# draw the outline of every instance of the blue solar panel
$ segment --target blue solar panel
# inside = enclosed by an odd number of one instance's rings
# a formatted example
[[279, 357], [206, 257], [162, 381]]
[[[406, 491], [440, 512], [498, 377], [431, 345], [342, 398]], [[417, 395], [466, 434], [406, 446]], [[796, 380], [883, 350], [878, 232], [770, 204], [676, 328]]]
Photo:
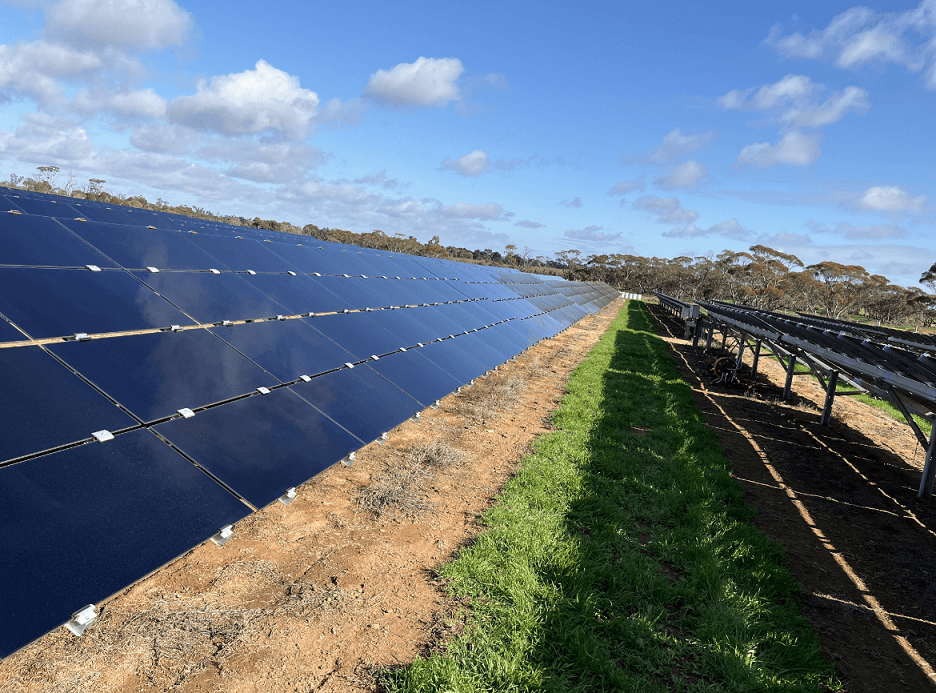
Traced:
[[113, 260], [117, 264], [128, 269], [142, 269], [153, 267], [162, 270], [207, 270], [213, 267], [220, 269], [217, 260], [190, 243], [186, 235], [170, 230], [94, 222], [83, 222], [62, 219], [61, 223]]
[[18, 208], [31, 215], [36, 215], [55, 218], [72, 218], [80, 216], [76, 209], [67, 202], [63, 202], [54, 200], [42, 200], [32, 199], [21, 196], [6, 196], [6, 209], [13, 209]]
[[355, 356], [344, 349], [302, 320], [285, 320], [235, 325], [227, 327], [215, 327], [210, 330], [284, 383], [294, 381], [303, 375], [314, 376], [357, 360]]
[[26, 215], [0, 214], [0, 265], [75, 267], [84, 267], [89, 264], [101, 267], [116, 267], [117, 264], [77, 237], [56, 220], [46, 217]]
[[0, 561], [0, 613], [4, 613], [4, 624], [0, 631], [0, 657], [6, 656], [70, 618], [72, 613], [90, 603], [98, 603], [208, 538], [224, 526], [249, 515], [249, 508], [147, 430], [136, 430], [104, 443], [91, 443], [0, 468], [0, 525], [3, 535], [4, 560]]
[[207, 272], [162, 272], [158, 273], [136, 272], [136, 276], [187, 314], [202, 324], [209, 324], [226, 320], [233, 321], [267, 318], [289, 313], [286, 307], [274, 301], [247, 282], [244, 275], [227, 272], [219, 274]]
[[7, 396], [0, 398], [0, 418], [3, 422], [3, 434], [0, 438], [0, 462], [90, 438], [93, 433], [100, 430], [113, 431], [137, 425], [135, 421], [38, 346], [0, 349], [0, 381]]
[[168, 327], [172, 325], [192, 325], [192, 321], [131, 275], [121, 270], [94, 272], [86, 270], [61, 269], [0, 268], [0, 312], [35, 339], [66, 336], [81, 332], [89, 334]]
[[328, 315], [307, 319], [311, 325], [360, 360], [368, 358], [373, 355], [380, 355], [397, 350], [401, 347], [411, 346], [414, 342], [404, 337], [400, 337], [382, 328], [370, 318], [371, 313], [351, 313], [347, 314]]
[[50, 344], [48, 349], [145, 423], [172, 415], [182, 408], [193, 409], [252, 392], [258, 387], [268, 387], [278, 384], [274, 378], [210, 332], [201, 329], [176, 332], [161, 332], [117, 338]]
[[179, 418], [154, 427], [161, 434], [256, 507], [262, 507], [274, 501], [288, 489], [299, 485], [361, 446], [362, 442], [331, 421], [288, 388], [279, 388], [266, 395], [257, 394], [225, 405], [200, 412], [188, 419]]
[[297, 271], [296, 267], [285, 259], [268, 249], [266, 244], [259, 241], [247, 238], [241, 239], [203, 234], [190, 235], [188, 239], [191, 243], [217, 259], [225, 267], [235, 271], [280, 272]]
[[389, 431], [425, 407], [364, 364], [351, 369], [347, 368], [317, 377], [307, 383], [300, 383], [290, 386], [295, 392], [364, 442], [375, 440], [383, 433]]
[[368, 366], [397, 386], [426, 407], [454, 391], [463, 383], [427, 359], [420, 353], [420, 349], [394, 353], [383, 357], [376, 361], [369, 361]]

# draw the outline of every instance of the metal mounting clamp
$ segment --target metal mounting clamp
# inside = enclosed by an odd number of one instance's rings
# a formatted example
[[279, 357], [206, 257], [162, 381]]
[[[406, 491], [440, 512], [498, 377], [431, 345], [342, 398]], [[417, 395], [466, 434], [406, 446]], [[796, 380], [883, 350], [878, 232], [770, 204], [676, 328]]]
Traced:
[[80, 636], [89, 625], [95, 620], [97, 615], [96, 608], [92, 603], [77, 611], [72, 614], [72, 619], [65, 624], [68, 629], [76, 636]]
[[287, 489], [283, 496], [278, 498], [279, 502], [285, 505], [289, 505], [296, 497], [296, 487], [292, 487]]
[[93, 272], [101, 272], [101, 268], [99, 266], [91, 264], [89, 264], [85, 267], [89, 270]]
[[157, 267], [149, 266], [146, 268], [149, 272], [154, 273], [159, 273], [160, 270]]
[[212, 268], [208, 270], [210, 271], [209, 272], [213, 274], [220, 274], [220, 271], [216, 269]]
[[355, 459], [355, 452], [350, 452], [345, 458], [341, 459], [341, 463], [345, 466], [351, 467]]
[[353, 369], [355, 365], [349, 362], [346, 362], [344, 365], [349, 368]]
[[210, 537], [210, 540], [218, 546], [223, 546], [233, 535], [233, 526], [229, 524], [224, 526], [214, 535]]
[[309, 382], [313, 379], [309, 376], [304, 374], [299, 376], [301, 380], [305, 382]]
[[106, 430], [102, 430], [91, 433], [91, 435], [99, 442], [103, 443], [114, 439], [114, 435], [110, 432]]
[[255, 389], [262, 395], [266, 395], [270, 393], [270, 389], [262, 386]]
[[182, 417], [187, 419], [195, 416], [195, 413], [189, 408], [182, 408], [177, 410], [177, 413], [181, 415]]

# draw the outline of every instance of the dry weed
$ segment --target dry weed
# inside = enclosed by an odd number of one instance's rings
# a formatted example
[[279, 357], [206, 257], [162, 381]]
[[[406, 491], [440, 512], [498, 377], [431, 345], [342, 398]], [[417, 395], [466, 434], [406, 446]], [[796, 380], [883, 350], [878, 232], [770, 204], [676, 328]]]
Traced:
[[513, 408], [519, 401], [527, 387], [527, 380], [519, 375], [492, 374], [486, 381], [477, 381], [474, 387], [464, 390], [456, 400], [458, 413], [472, 420], [488, 421], [495, 420], [506, 410]]
[[401, 468], [391, 469], [380, 475], [373, 478], [371, 484], [360, 489], [358, 493], [358, 503], [366, 511], [371, 513], [377, 518], [394, 515], [398, 513], [413, 517], [428, 509], [428, 504], [421, 500], [422, 483], [428, 475], [421, 465], [410, 463]]
[[403, 453], [404, 460], [407, 464], [444, 469], [465, 461], [468, 457], [464, 452], [440, 441], [436, 440], [431, 443], [417, 443]]

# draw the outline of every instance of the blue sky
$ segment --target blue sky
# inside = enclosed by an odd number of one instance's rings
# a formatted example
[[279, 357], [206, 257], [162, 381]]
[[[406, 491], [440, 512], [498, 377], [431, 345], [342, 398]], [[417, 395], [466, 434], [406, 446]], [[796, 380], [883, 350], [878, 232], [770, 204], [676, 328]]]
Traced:
[[827, 260], [860, 265], [909, 286], [936, 260], [936, 1], [868, 3], [686, 2], [623, 3], [215, 2], [160, 0], [0, 0], [0, 179], [51, 164], [76, 173], [80, 185], [93, 177], [106, 179], [108, 190], [230, 213], [366, 232], [375, 229], [467, 247], [501, 250], [510, 242], [536, 256], [573, 248], [589, 254], [626, 253], [660, 257], [697, 256], [761, 244], [795, 254], [808, 264]]

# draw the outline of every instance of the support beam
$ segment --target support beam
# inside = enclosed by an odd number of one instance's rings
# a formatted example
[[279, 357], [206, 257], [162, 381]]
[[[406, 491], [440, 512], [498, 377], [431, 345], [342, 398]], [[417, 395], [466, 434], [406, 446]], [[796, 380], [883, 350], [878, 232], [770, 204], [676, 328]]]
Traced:
[[728, 327], [724, 324], [722, 327], [722, 339], [721, 350], [723, 351], [725, 350], [728, 336]]
[[934, 477], [936, 477], [936, 449], [936, 423], [934, 423], [930, 436], [920, 488], [917, 496], [922, 499], [928, 499], [932, 496], [934, 481]]
[[797, 362], [796, 355], [791, 353], [789, 357], [789, 362], [787, 370], [786, 379], [782, 395], [782, 401], [787, 401], [790, 395], [793, 378], [795, 374], [795, 367]]
[[752, 370], [751, 374], [752, 382], [756, 378], [762, 343], [758, 339], [755, 344], [753, 357]]
[[820, 423], [823, 427], [828, 424], [831, 418], [832, 409], [839, 375], [838, 371], [833, 370], [830, 374], [826, 391], [826, 396], [825, 403]]
[[694, 349], [698, 347], [698, 344], [701, 332], [705, 327], [705, 320], [701, 315], [697, 321], [693, 334], [692, 346]]
[[706, 342], [706, 350], [710, 350], [712, 348], [712, 344], [715, 327], [715, 323], [712, 321], [708, 321], [707, 324], [708, 326]]

